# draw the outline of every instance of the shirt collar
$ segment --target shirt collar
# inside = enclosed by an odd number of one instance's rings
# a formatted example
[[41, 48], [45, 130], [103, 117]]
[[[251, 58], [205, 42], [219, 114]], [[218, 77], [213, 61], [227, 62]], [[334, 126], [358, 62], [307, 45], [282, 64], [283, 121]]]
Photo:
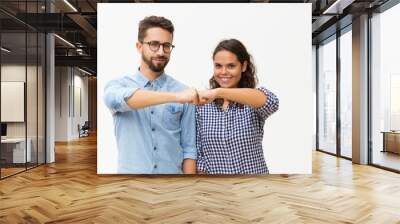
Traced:
[[134, 80], [142, 87], [144, 87], [152, 83], [155, 85], [159, 86], [157, 87], [161, 87], [165, 84], [167, 77], [167, 76], [164, 72], [156, 79], [152, 81], [151, 81], [141, 73], [141, 72], [138, 68], [138, 70], [134, 76]]

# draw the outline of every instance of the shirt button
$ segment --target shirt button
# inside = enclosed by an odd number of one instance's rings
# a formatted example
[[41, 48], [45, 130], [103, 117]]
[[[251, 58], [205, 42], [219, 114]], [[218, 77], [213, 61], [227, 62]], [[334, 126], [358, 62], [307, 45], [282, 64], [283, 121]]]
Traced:
[[151, 111], [151, 114], [154, 114], [154, 111]]
[[154, 150], [158, 149], [156, 148], [158, 147], [154, 147]]
[[152, 128], [152, 131], [155, 131], [155, 128]]
[[155, 170], [157, 167], [157, 165], [154, 165]]

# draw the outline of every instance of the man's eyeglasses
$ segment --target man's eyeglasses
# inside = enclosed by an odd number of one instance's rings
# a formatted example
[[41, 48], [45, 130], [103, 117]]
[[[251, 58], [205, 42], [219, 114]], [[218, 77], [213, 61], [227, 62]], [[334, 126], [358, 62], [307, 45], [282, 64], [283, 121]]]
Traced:
[[170, 53], [175, 46], [170, 43], [166, 42], [167, 43], [161, 43], [157, 41], [150, 41], [148, 42], [141, 42], [144, 44], [148, 44], [150, 48], [151, 51], [156, 52], [157, 52], [162, 44], [163, 47], [163, 51], [166, 53]]

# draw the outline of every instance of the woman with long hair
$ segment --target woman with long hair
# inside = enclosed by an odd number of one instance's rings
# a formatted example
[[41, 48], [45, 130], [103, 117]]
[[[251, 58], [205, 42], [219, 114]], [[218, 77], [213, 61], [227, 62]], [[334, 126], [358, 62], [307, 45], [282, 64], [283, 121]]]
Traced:
[[268, 169], [264, 157], [262, 144], [263, 136], [263, 129], [265, 121], [269, 116], [278, 110], [279, 102], [275, 94], [263, 87], [256, 88], [257, 82], [257, 78], [254, 64], [251, 56], [247, 51], [246, 47], [238, 40], [234, 39], [230, 39], [221, 41], [214, 50], [213, 55], [214, 73], [210, 80], [210, 90], [199, 91], [199, 97], [201, 106], [197, 106], [196, 111], [196, 128], [197, 136], [196, 140], [198, 152], [197, 165], [198, 173], [213, 174], [268, 174]]

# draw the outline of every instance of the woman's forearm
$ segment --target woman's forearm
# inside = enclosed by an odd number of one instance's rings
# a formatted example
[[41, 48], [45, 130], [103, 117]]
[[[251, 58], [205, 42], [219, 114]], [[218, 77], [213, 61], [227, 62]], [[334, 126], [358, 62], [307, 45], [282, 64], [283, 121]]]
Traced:
[[265, 103], [267, 99], [267, 97], [264, 93], [257, 89], [247, 88], [217, 88], [216, 91], [217, 98], [222, 98], [242, 104], [243, 104], [256, 108], [262, 107]]

